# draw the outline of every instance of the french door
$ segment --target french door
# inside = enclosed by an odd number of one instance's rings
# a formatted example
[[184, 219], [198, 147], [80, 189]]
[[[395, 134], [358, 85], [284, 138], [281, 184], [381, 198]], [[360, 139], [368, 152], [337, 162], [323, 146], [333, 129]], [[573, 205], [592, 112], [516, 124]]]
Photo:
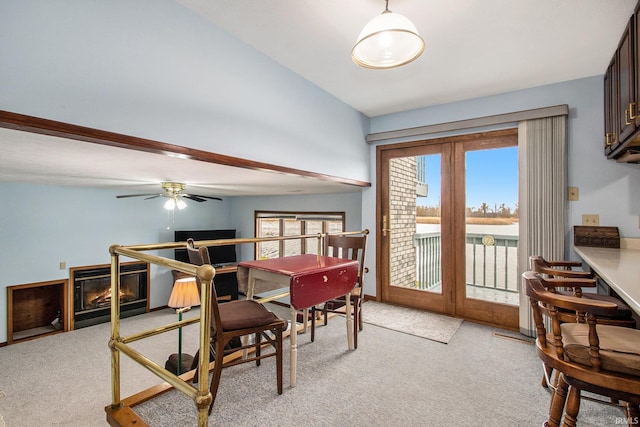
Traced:
[[378, 293], [384, 301], [483, 322], [511, 329], [518, 329], [518, 297], [517, 256], [518, 234], [517, 209], [517, 130], [505, 130], [377, 147], [378, 193]]

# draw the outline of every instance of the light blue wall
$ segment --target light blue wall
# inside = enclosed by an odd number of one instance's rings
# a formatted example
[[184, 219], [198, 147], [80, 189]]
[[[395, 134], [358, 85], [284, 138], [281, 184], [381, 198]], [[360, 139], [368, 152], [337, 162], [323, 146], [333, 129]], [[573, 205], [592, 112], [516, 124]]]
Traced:
[[365, 116], [172, 0], [116, 0], [102, 1], [68, 0], [58, 3], [45, 0], [0, 1], [0, 109], [45, 118], [67, 122], [253, 160], [362, 181], [369, 181], [368, 149], [365, 139], [369, 123]]
[[[601, 226], [618, 226], [622, 237], [635, 238], [640, 237], [639, 221], [640, 209], [640, 165], [626, 165], [607, 160], [603, 154], [603, 90], [602, 75], [567, 82], [417, 110], [373, 118], [371, 122], [371, 133], [414, 127], [564, 104], [569, 105], [568, 134], [568, 185], [579, 188], [580, 197], [578, 201], [568, 203], [567, 256], [576, 260], [576, 256], [571, 249], [573, 225], [581, 225], [582, 214], [599, 214]], [[363, 226], [375, 230], [375, 210], [363, 209]], [[374, 186], [363, 193], [363, 206], [375, 206], [375, 181]], [[370, 167], [375, 170], [375, 146], [370, 147]], [[366, 293], [375, 292], [375, 287], [370, 283]], [[449, 134], [429, 135], [428, 138], [449, 135]], [[471, 129], [463, 133], [475, 132], [481, 129]]]
[[[176, 211], [173, 219], [162, 207], [163, 199], [146, 200], [142, 198], [115, 199], [119, 191], [3, 182], [0, 186], [4, 201], [12, 201], [0, 210], [0, 306], [6, 314], [6, 286], [69, 278], [68, 268], [87, 265], [108, 264], [110, 260], [108, 249], [113, 244], [123, 245], [149, 243], [170, 242], [174, 240], [173, 234], [176, 229], [218, 229], [235, 228], [239, 237], [254, 236], [254, 210], [310, 211], [345, 211], [347, 230], [359, 230], [361, 222], [361, 203], [360, 192], [343, 194], [310, 196], [228, 197], [221, 201], [198, 203], [188, 201], [187, 209]], [[168, 269], [151, 266], [151, 281], [150, 304], [152, 308], [166, 306], [171, 290], [172, 276]], [[253, 255], [253, 245], [240, 245], [238, 257], [249, 260]], [[0, 316], [0, 343], [6, 341], [6, 316]], [[173, 251], [150, 251], [150, 253], [173, 258]], [[67, 268], [59, 269], [60, 263], [65, 261]]]
[[[369, 228], [372, 232], [367, 256], [370, 272], [365, 279], [366, 293], [375, 295], [375, 233], [376, 229], [375, 148], [364, 143], [366, 133], [398, 129], [561, 104], [569, 104], [569, 185], [580, 187], [580, 201], [569, 203], [569, 225], [579, 224], [582, 213], [599, 213], [601, 224], [619, 226], [624, 237], [638, 237], [640, 165], [620, 165], [604, 159], [601, 147], [603, 128], [602, 77], [596, 77], [380, 117], [371, 120], [217, 28], [171, 0], [137, 0], [133, 8], [130, 1], [91, 2], [83, 0], [59, 2], [28, 0], [18, 1], [0, 0], [0, 109], [97, 128], [315, 172], [371, 182], [374, 186], [357, 193], [334, 196], [249, 197], [227, 199], [221, 204], [208, 203], [176, 218], [184, 228], [237, 228], [243, 237], [253, 233], [253, 210], [260, 209], [346, 210], [348, 229]], [[108, 262], [107, 249], [110, 244], [167, 241], [166, 219], [158, 205], [137, 200], [116, 200], [112, 191], [0, 183], [3, 196], [0, 223], [0, 311], [6, 308], [5, 286], [67, 277], [67, 272], [57, 269], [61, 260], [69, 266]], [[152, 295], [152, 306], [163, 305], [168, 296], [163, 273], [155, 272], [158, 292]], [[38, 237], [48, 246], [35, 252], [17, 252], [18, 245], [32, 244]], [[6, 319], [0, 315], [0, 342], [6, 341]]]
[[[211, 24], [189, 10], [170, 0], [136, 0], [135, 5], [125, 0], [95, 1], [69, 0], [62, 3], [43, 0], [0, 1], [0, 109], [91, 127], [293, 168], [369, 182], [368, 145], [364, 142], [370, 121], [365, 116]], [[64, 261], [70, 266], [107, 263], [110, 244], [149, 243], [173, 240], [171, 231], [167, 231], [164, 210], [156, 204], [134, 199], [116, 200], [112, 191], [0, 183], [4, 200], [10, 201], [11, 210], [5, 202], [0, 217], [0, 312], [6, 312], [6, 286], [68, 277], [68, 271], [59, 270], [59, 262]], [[360, 223], [360, 192], [334, 197], [303, 197], [251, 198], [237, 202], [242, 214], [231, 216], [232, 197], [179, 212], [175, 226], [192, 229], [237, 228], [244, 237], [253, 233], [253, 209], [327, 209], [347, 211], [347, 220], [355, 225]], [[171, 280], [167, 272], [152, 271], [151, 307], [166, 305]], [[40, 238], [43, 248], [18, 253], [18, 245], [31, 246]], [[0, 316], [0, 343], [6, 341], [6, 316]]]
[[[213, 229], [229, 227], [231, 201], [227, 199], [202, 203], [189, 202], [186, 209], [176, 212], [172, 222], [160, 199], [146, 200], [142, 198], [116, 199], [117, 191], [12, 183], [2, 183], [0, 188], [4, 201], [0, 210], [0, 312], [6, 313], [6, 286], [69, 278], [70, 267], [111, 263], [108, 248], [113, 244], [123, 245], [174, 241], [173, 235], [174, 229]], [[151, 281], [150, 304], [152, 308], [166, 305], [171, 291], [172, 279], [170, 270], [152, 266], [150, 277]], [[6, 314], [0, 317], [0, 342], [6, 342]], [[173, 258], [173, 251], [155, 251], [150, 253]], [[65, 262], [68, 268], [60, 269], [60, 262]]]

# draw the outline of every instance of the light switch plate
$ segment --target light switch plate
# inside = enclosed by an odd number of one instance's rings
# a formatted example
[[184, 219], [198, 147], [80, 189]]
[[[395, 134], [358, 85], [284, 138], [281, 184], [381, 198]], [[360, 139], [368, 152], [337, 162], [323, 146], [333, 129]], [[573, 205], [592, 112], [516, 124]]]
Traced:
[[567, 196], [569, 201], [578, 201], [579, 199], [579, 191], [578, 187], [568, 187], [568, 196]]

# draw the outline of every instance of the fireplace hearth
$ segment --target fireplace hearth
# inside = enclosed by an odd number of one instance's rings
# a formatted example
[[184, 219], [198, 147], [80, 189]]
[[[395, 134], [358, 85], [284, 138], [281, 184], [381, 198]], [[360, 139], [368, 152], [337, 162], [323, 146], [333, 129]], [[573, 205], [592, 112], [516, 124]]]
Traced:
[[[70, 282], [73, 287], [73, 315], [71, 321], [71, 329], [76, 329], [110, 321], [111, 293], [111, 285], [110, 264], [103, 265], [71, 268], [70, 272], [71, 278]], [[120, 263], [120, 296], [121, 318], [148, 312], [149, 308], [148, 300], [149, 286], [149, 264], [142, 262]]]

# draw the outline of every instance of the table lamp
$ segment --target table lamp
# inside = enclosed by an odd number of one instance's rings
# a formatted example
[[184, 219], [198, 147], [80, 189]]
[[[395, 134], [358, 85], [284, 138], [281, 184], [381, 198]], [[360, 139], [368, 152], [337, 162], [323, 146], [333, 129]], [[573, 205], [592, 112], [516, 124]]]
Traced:
[[[178, 315], [178, 320], [182, 321], [182, 314], [190, 310], [192, 306], [196, 306], [200, 305], [200, 300], [197, 283], [195, 277], [187, 277], [185, 278], [177, 279], [174, 283], [168, 304], [168, 307], [175, 308]], [[177, 375], [181, 375], [182, 351], [182, 327], [178, 327], [178, 352]]]

